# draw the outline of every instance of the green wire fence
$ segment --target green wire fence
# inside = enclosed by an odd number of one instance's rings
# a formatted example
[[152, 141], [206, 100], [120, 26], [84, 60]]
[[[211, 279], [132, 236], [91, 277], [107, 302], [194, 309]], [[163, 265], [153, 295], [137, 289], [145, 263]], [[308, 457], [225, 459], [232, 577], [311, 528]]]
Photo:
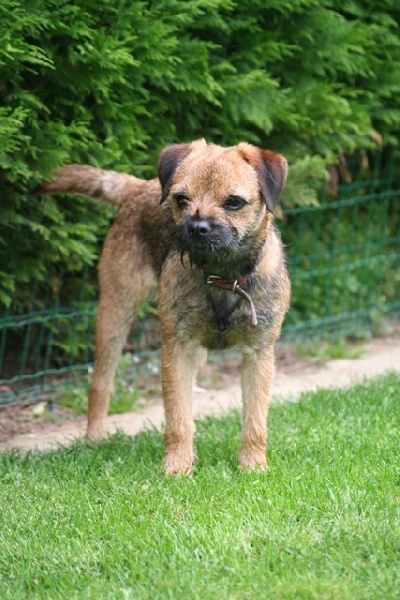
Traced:
[[[400, 185], [392, 175], [382, 179], [362, 180], [339, 188], [339, 197], [335, 200], [325, 200], [319, 205], [284, 210], [284, 219], [278, 223], [286, 248], [293, 289], [292, 305], [284, 325], [282, 336], [283, 343], [295, 343], [304, 340], [351, 336], [361, 337], [382, 323], [385, 318], [397, 316], [400, 312]], [[80, 281], [79, 292], [74, 302], [64, 300], [64, 292], [70, 285], [72, 273], [49, 274], [49, 284], [31, 289], [31, 307], [42, 307], [20, 315], [11, 307], [0, 314], [0, 405], [31, 402], [50, 397], [70, 383], [77, 384], [86, 378], [93, 359], [94, 318], [96, 307], [96, 279], [94, 271], [86, 267], [83, 273], [72, 274]], [[145, 316], [140, 317], [128, 340], [128, 349], [139, 354], [158, 347], [159, 339], [157, 320], [148, 310]]]
[[[378, 326], [386, 315], [395, 315], [400, 308], [400, 189], [381, 189], [367, 192], [365, 183], [346, 187], [344, 197], [337, 201], [325, 203], [318, 207], [299, 208], [286, 211], [286, 221], [282, 233], [286, 243], [293, 288], [292, 308], [285, 323], [283, 337], [286, 341], [312, 337], [323, 338], [333, 336], [353, 336], [360, 337], [373, 326]], [[373, 187], [379, 182], [372, 182]]]

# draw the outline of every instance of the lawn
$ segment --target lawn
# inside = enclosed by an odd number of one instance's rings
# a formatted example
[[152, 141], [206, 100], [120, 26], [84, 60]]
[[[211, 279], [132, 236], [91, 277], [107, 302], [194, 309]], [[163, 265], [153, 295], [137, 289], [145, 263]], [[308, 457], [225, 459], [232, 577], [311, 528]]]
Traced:
[[191, 478], [167, 478], [159, 467], [163, 446], [160, 432], [150, 431], [131, 438], [121, 435], [95, 445], [76, 443], [73, 447], [45, 454], [9, 452], [0, 456], [0, 599], [181, 599], [273, 599], [398, 600], [400, 585], [399, 452], [400, 426], [400, 373], [394, 373], [344, 391], [323, 391], [303, 395], [300, 402], [271, 407], [269, 419], [269, 474], [238, 471], [236, 464], [241, 417], [236, 412], [223, 419], [209, 418], [199, 423], [196, 444], [199, 461]]

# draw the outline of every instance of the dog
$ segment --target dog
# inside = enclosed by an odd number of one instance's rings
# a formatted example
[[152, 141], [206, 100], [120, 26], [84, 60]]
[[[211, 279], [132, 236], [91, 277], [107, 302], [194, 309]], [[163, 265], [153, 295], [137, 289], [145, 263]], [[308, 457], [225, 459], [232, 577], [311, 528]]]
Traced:
[[92, 440], [106, 435], [106, 419], [118, 360], [136, 312], [152, 291], [157, 290], [162, 338], [162, 389], [165, 413], [165, 448], [163, 466], [168, 474], [188, 474], [192, 470], [194, 426], [191, 407], [193, 383], [206, 351], [238, 346], [242, 354], [241, 380], [243, 403], [243, 428], [238, 462], [241, 467], [266, 469], [267, 423], [268, 399], [274, 372], [274, 347], [290, 302], [290, 282], [280, 235], [274, 225], [273, 210], [286, 181], [288, 167], [286, 159], [280, 154], [244, 143], [224, 148], [201, 139], [190, 143], [167, 146], [161, 153], [158, 166], [158, 179], [143, 180], [130, 175], [82, 165], [65, 165], [52, 180], [43, 184], [38, 192], [45, 194], [68, 192], [105, 200], [117, 206], [118, 214], [106, 237], [99, 267], [100, 296], [96, 320], [95, 361], [89, 398], [87, 437]]

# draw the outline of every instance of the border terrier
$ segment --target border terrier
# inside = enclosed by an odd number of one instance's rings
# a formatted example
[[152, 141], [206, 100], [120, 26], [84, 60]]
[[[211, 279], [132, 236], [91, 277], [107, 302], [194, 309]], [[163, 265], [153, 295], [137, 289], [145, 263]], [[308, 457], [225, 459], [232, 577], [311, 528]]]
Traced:
[[191, 403], [193, 383], [206, 351], [238, 346], [242, 354], [241, 380], [243, 403], [243, 427], [238, 465], [249, 468], [266, 468], [267, 422], [268, 399], [274, 371], [274, 346], [290, 301], [290, 284], [280, 237], [274, 225], [273, 209], [286, 181], [287, 161], [282, 155], [244, 143], [224, 148], [201, 139], [191, 143], [171, 145], [162, 151], [158, 167], [159, 178], [148, 181], [129, 175], [83, 165], [69, 165], [62, 167], [53, 180], [42, 185], [40, 193], [70, 192], [108, 201], [120, 208], [106, 238], [99, 267], [100, 296], [96, 321], [95, 347], [96, 357], [89, 397], [87, 435], [90, 440], [105, 435], [107, 414], [118, 360], [136, 312], [149, 294], [157, 290], [162, 338], [162, 387], [165, 415], [165, 448], [163, 463], [166, 472], [172, 474], [188, 473], [192, 470], [194, 426]]

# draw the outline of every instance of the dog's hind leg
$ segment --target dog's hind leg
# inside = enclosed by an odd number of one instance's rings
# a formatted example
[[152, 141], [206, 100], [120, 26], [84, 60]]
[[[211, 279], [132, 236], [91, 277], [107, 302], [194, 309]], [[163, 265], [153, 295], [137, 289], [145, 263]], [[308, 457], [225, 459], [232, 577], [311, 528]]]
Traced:
[[[94, 439], [105, 436], [107, 432], [106, 423], [110, 400], [114, 387], [114, 379], [120, 355], [131, 325], [140, 306], [154, 287], [155, 283], [154, 273], [151, 267], [142, 263], [139, 269], [132, 270], [132, 261], [127, 261], [127, 271], [115, 269], [118, 257], [105, 250], [100, 269], [100, 297], [96, 320], [95, 345], [95, 360], [89, 397], [87, 432], [87, 438]], [[110, 262], [110, 258], [114, 260], [114, 264]]]
[[87, 430], [87, 437], [92, 440], [106, 435], [107, 429], [106, 421], [109, 407], [110, 399], [114, 389], [114, 379], [120, 355], [134, 317], [132, 304], [124, 305], [120, 302], [114, 303], [114, 307], [110, 311], [110, 299], [101, 297], [99, 303], [96, 319], [95, 348], [96, 355], [89, 395]]

